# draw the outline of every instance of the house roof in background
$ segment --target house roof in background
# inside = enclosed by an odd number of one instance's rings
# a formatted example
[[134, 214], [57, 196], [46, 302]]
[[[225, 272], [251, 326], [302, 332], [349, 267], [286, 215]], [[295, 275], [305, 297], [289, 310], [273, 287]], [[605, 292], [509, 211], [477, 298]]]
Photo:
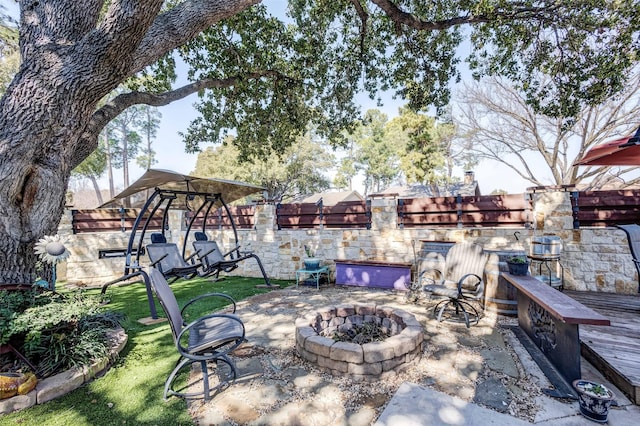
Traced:
[[326, 192], [318, 193], [293, 201], [296, 203], [317, 203], [320, 198], [322, 198], [323, 204], [325, 206], [331, 206], [335, 205], [340, 202], [355, 201], [363, 201], [365, 198], [355, 190], [353, 191], [342, 191]]
[[448, 185], [439, 185], [436, 191], [432, 187], [421, 184], [417, 184], [389, 187], [382, 191], [368, 195], [371, 197], [384, 197], [411, 198], [455, 196], [459, 194], [462, 196], [480, 196], [481, 194], [479, 189], [478, 182], [475, 180], [469, 183], [462, 182]]

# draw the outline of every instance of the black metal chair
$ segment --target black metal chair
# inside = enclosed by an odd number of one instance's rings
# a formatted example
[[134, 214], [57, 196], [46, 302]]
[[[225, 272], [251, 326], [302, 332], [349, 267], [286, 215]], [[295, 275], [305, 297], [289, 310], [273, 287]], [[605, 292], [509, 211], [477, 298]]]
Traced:
[[640, 225], [634, 224], [626, 224], [622, 225], [615, 225], [626, 233], [630, 250], [632, 256], [632, 260], [635, 266], [638, 273], [639, 281], [639, 293], [640, 291], [640, 259], [637, 258], [640, 253]]
[[[211, 400], [211, 390], [217, 391], [230, 384], [234, 381], [237, 375], [237, 370], [234, 362], [227, 355], [245, 341], [245, 328], [240, 318], [232, 314], [212, 314], [201, 317], [188, 324], [184, 321], [183, 316], [185, 309], [195, 302], [206, 297], [223, 297], [232, 303], [234, 314], [236, 306], [235, 302], [230, 296], [219, 293], [206, 294], [193, 299], [180, 309], [176, 299], [163, 274], [155, 268], [151, 268], [149, 275], [153, 290], [167, 316], [176, 347], [180, 355], [175, 367], [165, 382], [164, 395], [165, 401], [170, 394], [186, 398], [194, 398], [202, 395], [205, 401]], [[188, 366], [196, 362], [200, 363], [200, 369], [202, 374], [203, 392], [181, 392], [174, 390], [172, 386], [176, 376], [183, 367]], [[211, 387], [208, 363], [216, 363], [215, 369], [218, 374], [218, 383]]]
[[179, 278], [184, 278], [189, 279], [194, 277], [198, 273], [198, 269], [202, 266], [200, 263], [188, 262], [195, 257], [195, 253], [186, 260], [183, 257], [177, 245], [173, 243], [167, 243], [164, 235], [154, 232], [151, 236], [151, 244], [146, 245], [146, 251], [151, 263], [150, 266], [156, 268], [167, 278], [171, 278], [175, 280]]
[[251, 258], [255, 259], [261, 272], [267, 286], [271, 286], [264, 268], [260, 259], [256, 254], [246, 251], [240, 251], [240, 247], [236, 247], [226, 253], [222, 253], [217, 243], [208, 239], [207, 235], [203, 232], [194, 232], [195, 241], [193, 243], [194, 251], [203, 267], [201, 275], [215, 275], [217, 278], [221, 271], [230, 272], [238, 267], [238, 263]]
[[423, 290], [433, 296], [438, 296], [446, 298], [434, 305], [434, 316], [437, 311], [437, 320], [440, 322], [446, 309], [454, 310], [456, 316], [463, 315], [466, 326], [470, 327], [470, 313], [473, 317], [474, 324], [479, 321], [480, 315], [478, 311], [470, 302], [482, 300], [484, 292], [484, 283], [483, 279], [484, 269], [488, 259], [488, 255], [479, 244], [463, 242], [454, 245], [449, 251], [445, 259], [444, 272], [436, 269], [427, 269], [420, 272], [419, 281], [423, 286]]
[[192, 244], [196, 255], [202, 264], [202, 268], [201, 275], [218, 275], [220, 271], [230, 272], [238, 267], [236, 260], [227, 260], [218, 245], [216, 241], [210, 241], [204, 232], [194, 232], [195, 240]]

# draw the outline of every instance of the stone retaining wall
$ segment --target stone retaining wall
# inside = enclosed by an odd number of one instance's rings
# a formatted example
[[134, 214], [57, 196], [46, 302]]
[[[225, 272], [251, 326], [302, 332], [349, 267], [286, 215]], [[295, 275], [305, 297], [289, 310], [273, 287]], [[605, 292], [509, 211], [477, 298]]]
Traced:
[[50, 401], [68, 393], [78, 388], [87, 382], [104, 373], [109, 366], [111, 361], [115, 360], [118, 355], [126, 345], [127, 340], [127, 336], [123, 328], [119, 327], [111, 333], [109, 338], [111, 347], [109, 356], [95, 362], [89, 366], [80, 368], [74, 368], [56, 375], [39, 380], [35, 388], [25, 395], [18, 395], [5, 399], [0, 400], [0, 414], [6, 414]]
[[[548, 234], [560, 236], [563, 244], [561, 261], [565, 268], [565, 288], [572, 289], [634, 294], [638, 292], [638, 276], [632, 260], [625, 233], [617, 228], [582, 228], [574, 231], [569, 191], [540, 191], [524, 195], [533, 198], [534, 229], [517, 228], [422, 228], [398, 229], [395, 199], [372, 199], [372, 229], [331, 229], [277, 230], [274, 205], [256, 205], [256, 229], [238, 230], [239, 242], [242, 247], [253, 251], [259, 256], [269, 277], [276, 279], [294, 280], [296, 270], [301, 268], [305, 245], [310, 246], [330, 269], [332, 278], [336, 275], [333, 259], [382, 260], [393, 262], [414, 262], [414, 245], [416, 253], [420, 250], [420, 241], [457, 241], [470, 240], [482, 244], [486, 249], [500, 251], [528, 251], [530, 242], [534, 237]], [[123, 275], [125, 258], [98, 259], [98, 248], [126, 247], [129, 234], [120, 232], [71, 235], [70, 212], [61, 223], [59, 233], [67, 237], [71, 256], [67, 262], [66, 278], [70, 283], [86, 285], [99, 285]], [[180, 212], [171, 212], [167, 234], [168, 240], [181, 245], [185, 237]], [[236, 245], [232, 230], [208, 230], [207, 234], [227, 251]], [[250, 259], [241, 263], [233, 273], [237, 275], [261, 277], [255, 261]], [[58, 270], [59, 279], [65, 279], [64, 267]], [[142, 264], [148, 261], [143, 255]], [[190, 241], [187, 252], [191, 252]]]

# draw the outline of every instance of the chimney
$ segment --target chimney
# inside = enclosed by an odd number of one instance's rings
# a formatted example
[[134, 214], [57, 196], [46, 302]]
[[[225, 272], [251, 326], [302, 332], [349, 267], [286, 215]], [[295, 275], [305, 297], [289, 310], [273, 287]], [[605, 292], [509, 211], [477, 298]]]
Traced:
[[464, 184], [467, 185], [473, 184], [475, 179], [473, 171], [465, 171], [464, 176]]

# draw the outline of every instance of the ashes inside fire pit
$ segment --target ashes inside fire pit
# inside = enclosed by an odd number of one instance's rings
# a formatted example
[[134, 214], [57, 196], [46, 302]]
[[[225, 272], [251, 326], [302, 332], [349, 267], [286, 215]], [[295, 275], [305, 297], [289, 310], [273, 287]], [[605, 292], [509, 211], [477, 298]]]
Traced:
[[296, 348], [301, 357], [336, 375], [350, 374], [354, 377], [366, 380], [377, 379], [386, 374], [392, 374], [418, 361], [422, 352], [423, 336], [423, 328], [413, 315], [403, 310], [385, 306], [377, 306], [373, 304], [346, 304], [324, 308], [296, 320]]

